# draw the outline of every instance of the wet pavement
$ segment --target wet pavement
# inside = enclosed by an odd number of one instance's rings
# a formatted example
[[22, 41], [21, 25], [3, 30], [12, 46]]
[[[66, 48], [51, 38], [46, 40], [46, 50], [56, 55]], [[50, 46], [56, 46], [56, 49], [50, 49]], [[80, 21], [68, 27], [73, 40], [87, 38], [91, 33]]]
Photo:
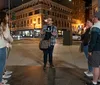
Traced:
[[48, 66], [47, 70], [44, 71], [42, 67], [43, 66], [11, 66], [10, 65], [9, 70], [12, 70], [13, 72], [12, 76], [9, 80], [9, 84], [12, 85], [86, 85], [86, 81], [87, 82], [89, 81], [85, 78], [83, 73], [84, 69], [72, 68], [59, 67], [53, 68], [49, 68]]
[[57, 40], [57, 44], [55, 46], [53, 58], [54, 64], [57, 67], [55, 68], [47, 68], [47, 69], [45, 72], [42, 67], [43, 63], [43, 55], [42, 51], [40, 51], [38, 46], [39, 40], [22, 40], [20, 41], [15, 41], [13, 44], [13, 49], [12, 49], [9, 57], [7, 61], [8, 70], [12, 70], [13, 72], [12, 77], [9, 79], [8, 80], [10, 85], [86, 85], [86, 82], [90, 82], [89, 78], [85, 77], [83, 73], [87, 68], [87, 62], [84, 56], [84, 54], [79, 52], [79, 45], [65, 46], [62, 45], [62, 41], [61, 40]]

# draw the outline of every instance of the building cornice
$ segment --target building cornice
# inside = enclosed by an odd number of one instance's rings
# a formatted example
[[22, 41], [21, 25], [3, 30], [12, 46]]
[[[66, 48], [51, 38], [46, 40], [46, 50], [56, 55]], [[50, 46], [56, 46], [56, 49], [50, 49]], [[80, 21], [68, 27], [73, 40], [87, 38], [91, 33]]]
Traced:
[[15, 8], [11, 9], [11, 12], [17, 11], [22, 9], [34, 6], [38, 4], [39, 3], [45, 3], [51, 7], [49, 8], [52, 8], [54, 4], [56, 7], [60, 7], [61, 9], [61, 7], [68, 10], [68, 11], [72, 12], [72, 9], [71, 9], [67, 7], [57, 3], [50, 0], [33, 0], [31, 1], [30, 1], [19, 6]]

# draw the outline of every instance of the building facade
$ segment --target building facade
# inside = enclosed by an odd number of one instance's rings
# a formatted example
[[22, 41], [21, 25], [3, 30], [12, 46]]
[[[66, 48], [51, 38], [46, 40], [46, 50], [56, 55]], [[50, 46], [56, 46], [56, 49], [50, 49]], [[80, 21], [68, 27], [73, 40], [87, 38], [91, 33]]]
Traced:
[[53, 18], [54, 25], [58, 26], [57, 27], [58, 33], [59, 35], [63, 35], [63, 30], [71, 30], [72, 16], [71, 17], [72, 11], [71, 9], [67, 7], [52, 1], [53, 0], [32, 0], [28, 2], [21, 5], [17, 7], [12, 9], [11, 12], [11, 16], [10, 27], [13, 34], [18, 34], [24, 37], [34, 37], [32, 36], [38, 37], [40, 32], [40, 31], [45, 23], [44, 24], [44, 19], [45, 19], [50, 16], [51, 17]]
[[94, 13], [100, 11], [100, 0], [92, 0], [92, 13], [94, 16]]
[[84, 26], [85, 20], [85, 1], [83, 0], [53, 0], [51, 1], [55, 1], [55, 2], [63, 5], [71, 9], [72, 9], [72, 31], [75, 32], [73, 31], [77, 32], [79, 32], [77, 31], [81, 28], [80, 27], [82, 28]]
[[84, 0], [72, 0], [73, 7], [72, 18], [73, 18], [72, 21], [72, 27], [73, 31], [77, 32], [78, 31], [82, 29], [84, 25], [85, 21], [85, 4]]

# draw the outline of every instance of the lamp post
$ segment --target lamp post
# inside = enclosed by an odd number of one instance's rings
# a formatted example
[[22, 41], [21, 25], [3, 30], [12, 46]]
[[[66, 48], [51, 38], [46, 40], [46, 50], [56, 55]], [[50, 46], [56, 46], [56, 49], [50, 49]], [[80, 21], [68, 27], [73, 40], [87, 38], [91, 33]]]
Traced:
[[[10, 26], [11, 15], [10, 13], [11, 5], [11, 0], [8, 0], [8, 8], [9, 20], [8, 22]], [[12, 28], [12, 24], [11, 23], [10, 29], [10, 33], [13, 31], [11, 30]]]
[[9, 19], [10, 17], [10, 4], [11, 6], [10, 0], [8, 0], [8, 4], [9, 14]]
[[98, 11], [100, 11], [100, 0], [98, 0]]
[[34, 34], [33, 32], [35, 38], [36, 36], [36, 30], [35, 29], [36, 21], [33, 22], [34, 28]]

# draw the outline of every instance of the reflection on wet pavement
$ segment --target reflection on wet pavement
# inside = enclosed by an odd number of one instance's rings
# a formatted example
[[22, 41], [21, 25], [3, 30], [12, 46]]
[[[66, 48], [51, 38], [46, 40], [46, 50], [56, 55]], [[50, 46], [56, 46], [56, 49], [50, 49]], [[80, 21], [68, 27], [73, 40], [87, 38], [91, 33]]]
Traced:
[[10, 85], [86, 85], [85, 83], [89, 81], [84, 77], [83, 71], [84, 73], [84, 69], [81, 69], [79, 70], [75, 68], [67, 68], [63, 67], [51, 68], [47, 68], [47, 69], [45, 72], [42, 67], [43, 66], [11, 66], [13, 67], [8, 67], [10, 71], [11, 69], [13, 72], [12, 76], [9, 80]]

